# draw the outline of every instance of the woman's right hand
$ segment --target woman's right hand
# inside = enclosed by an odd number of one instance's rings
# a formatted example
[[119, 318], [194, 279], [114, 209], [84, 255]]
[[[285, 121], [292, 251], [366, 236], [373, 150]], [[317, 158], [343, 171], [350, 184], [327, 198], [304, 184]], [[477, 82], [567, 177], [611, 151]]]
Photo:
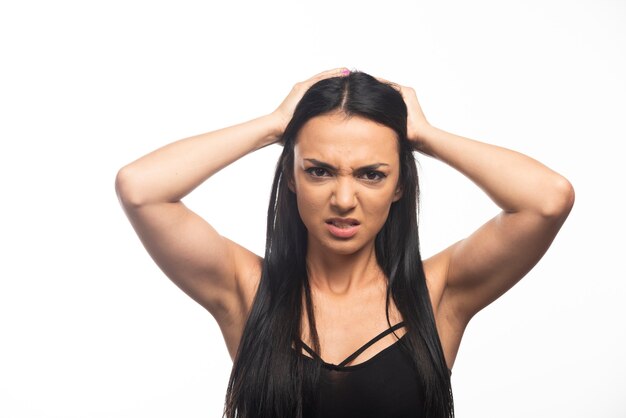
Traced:
[[281, 137], [287, 125], [290, 121], [293, 115], [295, 108], [307, 90], [313, 85], [319, 81], [327, 78], [343, 76], [350, 74], [350, 70], [344, 67], [340, 67], [322, 72], [304, 81], [299, 82], [295, 84], [291, 91], [276, 110], [272, 114], [279, 126], [278, 130], [280, 134], [277, 139]]

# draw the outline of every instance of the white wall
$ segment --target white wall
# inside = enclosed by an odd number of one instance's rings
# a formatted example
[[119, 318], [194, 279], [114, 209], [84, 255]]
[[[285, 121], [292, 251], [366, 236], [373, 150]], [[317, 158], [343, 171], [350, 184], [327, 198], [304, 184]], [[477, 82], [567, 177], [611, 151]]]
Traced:
[[[277, 2], [124, 1], [3, 2], [0, 6], [0, 190], [0, 417], [217, 417], [221, 413], [231, 362], [215, 320], [167, 279], [144, 250], [116, 200], [113, 181], [119, 167], [173, 140], [251, 119], [274, 110], [295, 82], [328, 68], [346, 66], [414, 87], [429, 121], [442, 129], [524, 152], [566, 176], [576, 188], [576, 205], [546, 257], [517, 286], [478, 315], [468, 327], [454, 368], [453, 385], [458, 417], [624, 417], [625, 342], [624, 189], [623, 159], [626, 106], [626, 3], [619, 1], [517, 1], [361, 2], [355, 1]], [[262, 255], [266, 208], [278, 146], [252, 154], [219, 173], [183, 200], [225, 235]], [[466, 178], [440, 163], [422, 156], [423, 202], [422, 235], [425, 257], [461, 238], [498, 212], [496, 206]]]

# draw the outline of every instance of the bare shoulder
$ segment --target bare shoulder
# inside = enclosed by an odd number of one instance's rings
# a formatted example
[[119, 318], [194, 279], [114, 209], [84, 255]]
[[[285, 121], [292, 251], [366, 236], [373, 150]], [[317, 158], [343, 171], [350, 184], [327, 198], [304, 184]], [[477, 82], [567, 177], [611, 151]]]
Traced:
[[235, 270], [236, 291], [226, 300], [224, 306], [226, 308], [219, 312], [212, 313], [222, 333], [229, 353], [232, 359], [234, 359], [243, 331], [245, 324], [251, 309], [261, 276], [263, 262], [263, 258], [238, 244], [226, 238], [224, 238], [232, 256]]
[[455, 310], [450, 298], [450, 290], [447, 286], [447, 278], [449, 266], [451, 247], [434, 255], [423, 261], [424, 270], [437, 328], [448, 367], [452, 369], [467, 323], [461, 319]]

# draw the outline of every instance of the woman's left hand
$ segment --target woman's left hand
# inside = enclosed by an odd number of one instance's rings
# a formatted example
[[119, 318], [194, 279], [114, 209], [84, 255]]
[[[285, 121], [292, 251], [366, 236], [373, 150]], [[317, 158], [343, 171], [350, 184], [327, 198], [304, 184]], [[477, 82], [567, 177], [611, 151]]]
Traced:
[[415, 90], [410, 87], [400, 85], [378, 77], [376, 78], [380, 81], [386, 83], [399, 90], [404, 100], [407, 107], [407, 137], [410, 142], [414, 144], [414, 148], [420, 152], [423, 148], [423, 144], [427, 131], [431, 126], [426, 119], [418, 100]]

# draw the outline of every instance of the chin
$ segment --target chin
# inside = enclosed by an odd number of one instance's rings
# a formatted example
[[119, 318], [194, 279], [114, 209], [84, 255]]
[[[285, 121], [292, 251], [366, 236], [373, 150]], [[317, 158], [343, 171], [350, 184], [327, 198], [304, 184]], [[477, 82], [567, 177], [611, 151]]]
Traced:
[[[324, 242], [323, 241], [322, 246], [323, 250], [337, 255], [351, 255], [363, 250], [366, 244], [352, 240], [347, 240], [343, 242], [338, 241]], [[373, 242], [372, 245], [373, 248]]]

